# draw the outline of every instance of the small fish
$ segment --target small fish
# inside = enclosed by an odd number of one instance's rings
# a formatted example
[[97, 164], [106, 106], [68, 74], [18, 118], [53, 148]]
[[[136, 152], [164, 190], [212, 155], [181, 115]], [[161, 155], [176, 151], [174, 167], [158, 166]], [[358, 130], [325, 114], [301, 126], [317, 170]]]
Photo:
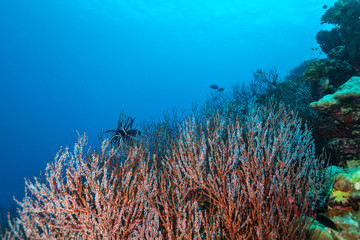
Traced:
[[217, 90], [220, 92], [224, 91], [224, 88], [222, 87]]
[[328, 6], [325, 4], [323, 5], [323, 9], [327, 9]]
[[214, 85], [210, 85], [210, 88], [215, 90], [219, 88], [217, 85], [213, 84]]
[[329, 78], [327, 77], [322, 77], [320, 80], [320, 86], [324, 89], [322, 90], [327, 90], [329, 87]]
[[293, 198], [289, 197], [288, 200], [290, 203], [294, 203], [295, 201]]
[[325, 226], [329, 228], [331, 228], [335, 230], [339, 230], [338, 229], [336, 225], [332, 220], [325, 216], [321, 214], [319, 214], [316, 216], [316, 220]]

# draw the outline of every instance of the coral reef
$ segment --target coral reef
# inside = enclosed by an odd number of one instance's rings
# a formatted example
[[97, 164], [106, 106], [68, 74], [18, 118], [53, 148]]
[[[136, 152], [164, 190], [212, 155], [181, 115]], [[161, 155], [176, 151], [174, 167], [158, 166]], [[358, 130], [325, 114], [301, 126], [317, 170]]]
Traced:
[[340, 109], [341, 115], [348, 115], [345, 113], [354, 112], [355, 108], [360, 107], [360, 77], [354, 76], [345, 83], [338, 88], [337, 88], [336, 92], [332, 94], [328, 94], [318, 101], [311, 103], [310, 106], [318, 111], [323, 113], [332, 112], [338, 112]]
[[[9, 223], [11, 228], [1, 236], [5, 239], [168, 239], [304, 239], [314, 216], [313, 204], [323, 187], [323, 159], [315, 157], [311, 131], [302, 124], [296, 113], [287, 109], [282, 105], [269, 105], [265, 107], [256, 108], [246, 114], [244, 122], [230, 121], [218, 114], [213, 116], [204, 123], [195, 116], [182, 124], [178, 131], [177, 138], [169, 141], [168, 151], [150, 154], [150, 147], [145, 140], [129, 146], [123, 142], [117, 147], [111, 147], [108, 139], [104, 140], [101, 151], [90, 153], [85, 150], [86, 136], [80, 136], [73, 153], [67, 149], [59, 152], [54, 162], [48, 164], [45, 179], [36, 178], [32, 181], [26, 179], [26, 197], [20, 203], [19, 217]], [[122, 151], [120, 159], [117, 151]]]
[[360, 237], [359, 225], [360, 219], [360, 213], [359, 209], [360, 203], [360, 180], [359, 176], [360, 172], [360, 167], [356, 168], [351, 168], [343, 169], [333, 166], [329, 168], [328, 174], [332, 172], [330, 176], [328, 177], [331, 182], [330, 199], [326, 216], [333, 220], [337, 227], [339, 231], [332, 231], [333, 236], [338, 238], [345, 239], [359, 239]]
[[332, 157], [338, 165], [345, 167], [343, 168], [332, 166], [328, 168], [327, 174], [329, 181], [328, 194], [330, 199], [327, 203], [328, 209], [324, 214], [336, 224], [338, 231], [331, 230], [324, 228], [334, 239], [360, 239], [359, 223], [360, 219], [360, 147], [360, 77], [354, 76], [337, 88], [334, 93], [326, 95], [318, 101], [312, 102], [309, 106], [319, 112], [323, 119], [321, 122], [324, 132], [328, 139], [327, 149], [332, 152]]
[[347, 161], [351, 161], [360, 159], [360, 81], [360, 77], [354, 76], [338, 88], [335, 93], [326, 95], [318, 101], [311, 103], [310, 107], [318, 111], [323, 118], [323, 131], [329, 140], [328, 147], [332, 149], [338, 161], [342, 162], [345, 166]]
[[[45, 177], [26, 181], [26, 196], [19, 204], [18, 217], [9, 222], [9, 228], [0, 235], [4, 239], [240, 239], [360, 239], [360, 77], [355, 76], [360, 74], [360, 2], [356, 0], [339, 0], [322, 15], [322, 23], [333, 24], [335, 28], [318, 32], [316, 39], [327, 58], [310, 60], [302, 64], [281, 81], [275, 68], [268, 71], [256, 70], [251, 81], [247, 84], [234, 86], [232, 94], [228, 95], [215, 84], [209, 87], [214, 90], [212, 97], [198, 113], [186, 120], [174, 110], [172, 116], [166, 115], [164, 121], [143, 126], [141, 137], [139, 130], [131, 128], [135, 119], [123, 117], [119, 120], [117, 129], [106, 131], [112, 134], [110, 140], [105, 138], [101, 149], [92, 153], [85, 151], [86, 136], [80, 136], [72, 154], [68, 149], [60, 151], [53, 162], [48, 164]], [[325, 156], [316, 157], [314, 141], [318, 141], [324, 137], [327, 150], [332, 152], [330, 163], [338, 164], [323, 170]], [[296, 113], [284, 107], [285, 104], [297, 110], [307, 123], [302, 122]], [[267, 104], [273, 100], [284, 104]], [[314, 133], [309, 130], [308, 124], [313, 125]]]
[[[336, 88], [343, 83], [350, 77], [354, 74], [350, 64], [345, 61], [340, 60], [332, 59], [332, 55], [338, 53], [337, 48], [335, 48], [328, 54], [328, 58], [320, 59], [309, 61], [307, 65], [305, 70], [304, 75], [305, 80], [313, 84], [313, 95], [320, 95], [323, 89], [319, 88], [319, 83], [322, 78], [328, 78], [331, 84], [332, 88]], [[318, 94], [317, 91], [321, 91]]]
[[315, 220], [309, 230], [309, 239], [344, 239], [349, 240], [356, 239], [360, 239], [359, 222], [360, 224], [360, 213], [359, 209], [360, 203], [360, 167], [354, 168], [348, 168], [344, 169], [336, 166], [331, 166], [326, 169], [328, 184], [328, 193], [330, 197], [327, 206], [327, 210], [321, 214], [332, 220], [333, 224], [335, 224], [335, 228], [331, 228], [316, 221]]
[[[352, 76], [356, 76], [360, 75], [360, 23], [359, 19], [360, 13], [360, 3], [356, 0], [342, 0], [335, 2], [334, 6], [330, 7], [321, 18], [322, 24], [330, 24], [334, 25], [334, 28], [330, 30], [322, 30], [317, 33], [316, 39], [321, 49], [327, 56], [327, 58], [309, 61], [304, 73], [304, 78], [312, 84], [312, 94], [314, 98], [318, 99], [330, 93], [348, 80]], [[330, 88], [323, 89], [319, 80], [323, 78], [328, 79]]]
[[[360, 24], [359, 20], [360, 14], [360, 2], [356, 0], [341, 0], [336, 2], [333, 7], [329, 8], [321, 18], [322, 23], [332, 24], [336, 26], [336, 28], [329, 31], [322, 31], [317, 35], [317, 39], [322, 49], [328, 56], [330, 58], [342, 60], [348, 62], [353, 67], [354, 73], [358, 72], [358, 68], [360, 63]], [[342, 53], [337, 56], [329, 56], [329, 53], [336, 48], [341, 48]]]

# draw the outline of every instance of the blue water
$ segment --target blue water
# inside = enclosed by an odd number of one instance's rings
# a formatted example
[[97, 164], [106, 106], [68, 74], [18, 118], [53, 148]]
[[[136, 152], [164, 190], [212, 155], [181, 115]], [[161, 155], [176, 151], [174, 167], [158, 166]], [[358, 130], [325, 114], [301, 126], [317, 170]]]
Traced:
[[317, 47], [315, 36], [318, 31], [327, 27], [320, 24], [320, 18], [324, 11], [323, 4], [332, 5], [334, 1], [256, 0], [248, 1], [232, 0], [9, 0], [1, 0], [0, 5], [0, 204], [5, 207], [14, 195], [22, 200], [24, 189], [24, 177], [31, 178], [44, 172], [46, 164], [52, 160], [61, 146], [72, 146], [77, 138], [76, 130], [87, 133], [91, 146], [98, 143], [97, 136], [101, 130], [115, 128], [121, 110], [135, 118], [137, 123], [162, 116], [164, 110], [168, 110], [175, 106], [182, 106], [189, 110], [193, 102], [202, 103], [211, 92], [209, 84], [217, 84], [229, 90], [234, 83], [248, 81], [255, 69], [265, 69], [275, 66], [282, 77], [293, 67], [305, 60], [323, 56], [310, 48]]

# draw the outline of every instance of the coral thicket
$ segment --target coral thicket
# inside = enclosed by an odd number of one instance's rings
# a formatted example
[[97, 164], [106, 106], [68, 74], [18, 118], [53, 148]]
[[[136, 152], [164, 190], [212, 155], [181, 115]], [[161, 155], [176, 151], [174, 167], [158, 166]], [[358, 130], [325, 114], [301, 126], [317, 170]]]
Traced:
[[20, 203], [19, 217], [10, 222], [11, 229], [3, 234], [4, 239], [192, 239], [304, 239], [315, 214], [313, 204], [317, 200], [322, 187], [322, 160], [315, 157], [311, 132], [301, 121], [295, 113], [281, 105], [272, 104], [266, 107], [254, 108], [246, 114], [245, 118], [230, 121], [217, 113], [204, 122], [200, 116], [194, 116], [179, 126], [176, 139], [170, 141], [166, 152], [157, 152], [150, 148], [155, 139], [147, 137], [130, 145], [121, 144], [115, 148], [109, 145], [109, 140], [104, 140], [101, 151], [89, 152], [85, 151], [86, 137], [81, 135], [72, 154], [68, 149], [59, 152], [54, 162], [48, 164], [45, 179], [26, 180], [26, 197]]

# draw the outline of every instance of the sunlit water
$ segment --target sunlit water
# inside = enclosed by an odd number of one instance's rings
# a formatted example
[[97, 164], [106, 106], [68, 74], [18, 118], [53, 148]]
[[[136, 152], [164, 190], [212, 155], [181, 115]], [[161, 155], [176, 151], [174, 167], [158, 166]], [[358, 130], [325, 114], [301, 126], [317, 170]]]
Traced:
[[318, 31], [327, 27], [320, 24], [320, 17], [324, 13], [323, 4], [332, 5], [334, 1], [256, 0], [252, 1], [218, 0], [176, 0], [172, 1], [148, 0], [96, 0], [13, 0], [0, 2], [0, 155], [0, 205], [6, 206], [14, 194], [19, 199], [23, 197], [24, 177], [38, 176], [40, 171], [44, 172], [46, 164], [53, 159], [60, 146], [72, 146], [77, 137], [76, 130], [87, 133], [93, 146], [97, 144], [97, 136], [102, 130], [116, 127], [117, 119], [121, 110], [135, 118], [138, 124], [153, 117], [159, 118], [164, 111], [178, 105], [190, 110], [192, 102], [202, 103], [211, 90], [208, 85], [215, 83], [229, 90], [234, 83], [249, 80], [256, 69], [265, 69], [275, 66], [282, 77], [293, 67], [305, 60], [323, 56], [310, 49], [317, 46], [315, 36]]

